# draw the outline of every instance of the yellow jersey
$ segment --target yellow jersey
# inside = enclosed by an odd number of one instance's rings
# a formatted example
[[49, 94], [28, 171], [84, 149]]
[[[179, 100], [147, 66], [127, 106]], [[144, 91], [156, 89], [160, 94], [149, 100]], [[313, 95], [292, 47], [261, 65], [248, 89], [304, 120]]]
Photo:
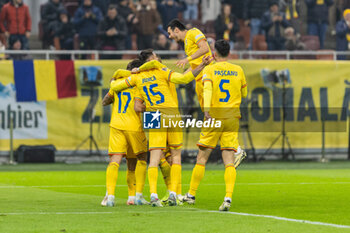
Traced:
[[[243, 70], [240, 66], [232, 64], [228, 62], [218, 62], [204, 68], [203, 73], [204, 93], [204, 97], [205, 109], [209, 108], [209, 114], [214, 118], [224, 118], [241, 117], [240, 111], [241, 97], [245, 98], [247, 95], [247, 85], [245, 77]], [[208, 98], [206, 94], [208, 90], [206, 83], [207, 81], [212, 83], [210, 84], [212, 93], [211, 96], [211, 101], [208, 102]]]
[[[196, 28], [193, 28], [187, 31], [184, 41], [186, 55], [189, 56], [193, 55], [198, 49], [198, 43], [203, 40], [207, 41], [205, 36], [200, 30]], [[191, 60], [189, 63], [193, 71], [199, 64], [201, 64], [203, 56], [205, 55], [210, 56], [212, 55], [209, 44], [207, 43], [208, 44], [209, 52], [198, 58]], [[196, 80], [201, 78], [202, 75], [198, 75], [196, 79]]]
[[141, 94], [137, 88], [135, 87], [133, 87], [135, 97], [133, 98], [141, 100], [143, 103], [144, 101]]
[[160, 69], [154, 69], [147, 71], [142, 72], [131, 76], [125, 82], [130, 86], [136, 86], [141, 94], [142, 98], [145, 102], [147, 111], [158, 111], [169, 114], [178, 114], [178, 104], [177, 100], [173, 94], [172, 87], [170, 86], [169, 79], [172, 72], [166, 68]]
[[194, 80], [193, 72], [189, 72], [184, 75], [170, 70], [163, 65], [157, 61], [152, 61], [143, 65], [145, 66], [152, 64], [162, 67], [164, 68], [151, 68], [147, 70], [140, 68], [141, 73], [134, 74], [130, 76], [125, 80], [116, 80], [111, 83], [111, 89], [117, 92], [125, 89], [129, 87], [136, 86], [142, 97], [145, 102], [147, 111], [156, 111], [158, 110], [169, 115], [178, 114], [178, 104], [177, 95], [175, 95], [176, 90], [174, 84], [186, 84]]
[[[132, 87], [120, 92], [115, 92], [109, 89], [108, 95], [114, 100], [113, 103], [111, 119], [110, 123], [110, 127], [112, 127], [120, 130], [133, 131], [143, 131], [141, 121], [140, 114], [136, 113], [134, 109], [134, 98], [140, 98], [139, 94], [134, 90], [137, 89]], [[127, 77], [119, 79], [124, 81]]]
[[[176, 87], [174, 83], [169, 83], [169, 85], [171, 93], [174, 97], [178, 105], [178, 100], [177, 91]], [[136, 94], [137, 92], [137, 96], [135, 93], [135, 98], [135, 99], [139, 99], [143, 102], [144, 102], [144, 98], [143, 100], [142, 96], [137, 88], [133, 88], [135, 89], [135, 92]]]
[[[142, 71], [154, 69], [159, 68], [157, 69], [165, 68], [167, 67], [159, 62], [159, 61], [154, 60], [149, 62], [148, 62], [143, 65], [139, 68], [139, 71]], [[175, 84], [170, 82], [169, 84], [170, 90], [176, 101], [177, 104], [178, 102], [177, 92]], [[135, 93], [137, 93], [138, 94], [134, 97], [141, 99], [144, 103], [144, 99], [142, 97], [142, 96], [137, 88], [135, 88]]]

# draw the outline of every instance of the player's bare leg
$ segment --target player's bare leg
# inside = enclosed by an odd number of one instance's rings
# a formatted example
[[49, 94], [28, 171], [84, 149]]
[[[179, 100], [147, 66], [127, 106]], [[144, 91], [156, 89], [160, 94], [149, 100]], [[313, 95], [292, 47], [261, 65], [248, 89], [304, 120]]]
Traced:
[[172, 206], [177, 205], [177, 197], [178, 185], [181, 185], [181, 169], [182, 171], [181, 162], [181, 149], [171, 149], [172, 166], [171, 167], [171, 187], [168, 200], [169, 205]]
[[135, 158], [127, 158], [126, 163], [127, 161], [127, 174], [126, 176], [128, 188], [128, 196], [127, 205], [135, 205], [136, 188], [135, 190], [136, 183], [135, 168], [136, 170], [137, 159]]
[[107, 168], [106, 173], [106, 179], [107, 197], [107, 201], [106, 206], [110, 207], [114, 206], [115, 202], [115, 189], [118, 176], [119, 165], [120, 165], [122, 159], [122, 155], [112, 155], [110, 158], [110, 162]]
[[235, 152], [231, 150], [223, 150], [222, 152], [222, 156], [225, 167], [225, 175], [224, 175], [226, 187], [226, 193], [223, 204], [219, 207], [220, 212], [221, 211], [227, 211], [230, 209], [232, 200], [232, 195], [234, 188], [236, 177], [236, 170], [234, 164], [234, 154]]
[[[166, 205], [168, 203], [169, 193], [170, 195], [171, 181], [171, 165], [172, 163], [170, 153], [170, 149], [163, 153], [163, 154], [161, 158], [159, 166], [162, 173], [165, 184], [167, 188], [167, 189], [166, 193], [161, 200], [162, 204]], [[168, 155], [170, 156], [167, 156]]]
[[160, 168], [163, 175], [163, 178], [165, 183], [167, 187], [167, 189], [170, 193], [171, 183], [171, 176], [170, 171], [171, 173], [172, 157], [170, 152], [170, 148], [168, 151], [164, 152], [161, 158], [160, 163]]
[[172, 157], [170, 156], [168, 156], [165, 158], [170, 165], [172, 165]]
[[143, 191], [145, 183], [147, 167], [147, 153], [143, 153], [137, 156], [137, 161], [135, 173], [136, 179], [136, 202], [135, 200], [136, 205], [147, 205], [150, 203], [146, 201], [143, 196]]
[[155, 207], [162, 207], [162, 205], [158, 197], [157, 190], [158, 169], [158, 165], [160, 161], [160, 159], [164, 151], [156, 149], [151, 151], [150, 160], [148, 171], [148, 178], [150, 187], [151, 199], [151, 205]]
[[192, 172], [192, 176], [191, 179], [189, 192], [187, 193], [186, 194], [183, 200], [189, 204], [194, 204], [195, 202], [195, 198], [196, 192], [201, 181], [204, 176], [205, 172], [205, 166], [207, 162], [212, 151], [212, 150], [213, 149], [200, 146], [199, 145], [199, 149], [197, 157], [197, 161], [195, 166]]

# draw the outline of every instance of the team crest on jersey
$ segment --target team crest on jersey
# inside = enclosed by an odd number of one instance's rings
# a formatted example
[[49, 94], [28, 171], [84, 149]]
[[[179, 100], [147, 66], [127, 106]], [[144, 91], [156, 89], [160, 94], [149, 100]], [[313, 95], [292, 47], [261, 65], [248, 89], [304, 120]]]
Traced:
[[195, 40], [196, 40], [200, 38], [205, 36], [202, 34], [198, 34], [195, 38]]

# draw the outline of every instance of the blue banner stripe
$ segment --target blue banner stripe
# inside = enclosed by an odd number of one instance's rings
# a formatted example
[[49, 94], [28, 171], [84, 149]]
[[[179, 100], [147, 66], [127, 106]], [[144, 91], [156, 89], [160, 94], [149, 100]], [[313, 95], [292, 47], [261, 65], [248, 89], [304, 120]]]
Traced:
[[17, 101], [35, 101], [37, 100], [36, 95], [36, 91], [34, 73], [33, 61], [13, 61], [14, 71], [14, 78], [15, 82], [16, 92]]

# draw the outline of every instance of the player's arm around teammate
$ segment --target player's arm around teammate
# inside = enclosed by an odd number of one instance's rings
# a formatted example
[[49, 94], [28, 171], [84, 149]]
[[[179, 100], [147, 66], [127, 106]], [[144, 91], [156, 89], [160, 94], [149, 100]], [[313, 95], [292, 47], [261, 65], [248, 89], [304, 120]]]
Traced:
[[182, 59], [176, 62], [176, 65], [180, 68], [185, 68], [186, 65], [190, 63], [189, 62], [195, 59], [199, 58], [204, 55], [208, 53], [209, 52], [209, 48], [206, 41], [203, 40], [198, 42], [198, 50], [192, 55]]
[[[116, 93], [111, 90], [108, 93], [104, 98], [102, 104], [104, 105], [108, 105], [116, 99], [116, 102], [113, 107], [110, 128], [109, 150], [110, 162], [107, 168], [106, 177], [107, 196], [106, 205], [109, 206], [114, 206], [114, 200], [115, 186], [117, 181], [119, 166], [123, 156], [126, 156], [128, 166], [127, 175], [127, 179], [129, 195], [128, 204], [147, 204], [142, 195], [144, 185], [146, 176], [147, 164], [146, 162], [147, 158], [147, 143], [144, 133], [141, 128], [141, 122], [139, 117], [134, 110], [129, 108], [129, 103], [133, 103], [134, 91], [131, 89], [121, 93]], [[129, 70], [119, 70], [113, 75], [113, 79], [124, 79], [131, 74]], [[138, 60], [134, 60], [128, 64], [128, 69], [130, 70], [134, 67], [139, 67], [143, 63]]]
[[[168, 81], [177, 84], [186, 84], [190, 82], [196, 78], [206, 66], [210, 64], [213, 60], [214, 59], [210, 56], [204, 56], [202, 59], [202, 63], [193, 70], [184, 74], [179, 73], [170, 71], [168, 77]], [[110, 87], [111, 91], [119, 92], [128, 88], [132, 86], [136, 86], [135, 82], [129, 80], [133, 80], [132, 76], [130, 76], [129, 79], [123, 80], [116, 80], [111, 82]], [[148, 69], [144, 69], [139, 71], [145, 71], [153, 69], [155, 69], [150, 67]], [[156, 65], [160, 62], [154, 61], [151, 62]], [[143, 65], [148, 65], [147, 63]]]
[[[111, 89], [117, 92], [125, 89], [131, 86], [137, 86], [138, 88], [143, 90], [149, 86], [148, 82], [150, 82], [157, 87], [161, 86], [160, 90], [155, 90], [154, 93], [159, 93], [161, 90], [163, 98], [157, 99], [157, 95], [148, 96], [148, 90], [144, 91], [145, 98], [147, 107], [154, 109], [155, 108], [162, 109], [177, 108], [177, 101], [175, 101], [167, 83], [171, 82], [172, 78], [180, 80], [182, 78], [186, 81], [188, 76], [192, 81], [201, 71], [206, 65], [210, 64], [212, 58], [208, 56], [203, 58], [202, 65], [198, 66], [195, 70], [185, 75], [172, 72], [167, 69], [156, 69], [142, 72], [138, 74], [130, 76], [125, 82], [116, 80], [111, 83]], [[162, 206], [158, 198], [157, 189], [158, 165], [163, 154], [162, 149], [166, 148], [168, 142], [171, 150], [172, 163], [171, 174], [171, 191], [169, 197], [169, 205], [176, 205], [176, 195], [178, 184], [180, 183], [179, 179], [181, 171], [181, 156], [182, 132], [175, 132], [174, 129], [170, 129], [165, 132], [150, 132], [149, 137], [149, 149], [151, 153], [150, 161], [148, 171], [148, 176], [150, 185], [151, 199], [151, 204], [154, 206]]]
[[[213, 57], [211, 56], [203, 56], [202, 61], [202, 63], [198, 65], [195, 69], [190, 71], [191, 72], [185, 72], [184, 74], [176, 72], [170, 71], [168, 78], [168, 81], [175, 84], [187, 84], [194, 80], [202, 71], [203, 69], [213, 61]], [[157, 60], [153, 60], [146, 63], [132, 73], [137, 73], [151, 69], [154, 67], [167, 69], [168, 68]]]

